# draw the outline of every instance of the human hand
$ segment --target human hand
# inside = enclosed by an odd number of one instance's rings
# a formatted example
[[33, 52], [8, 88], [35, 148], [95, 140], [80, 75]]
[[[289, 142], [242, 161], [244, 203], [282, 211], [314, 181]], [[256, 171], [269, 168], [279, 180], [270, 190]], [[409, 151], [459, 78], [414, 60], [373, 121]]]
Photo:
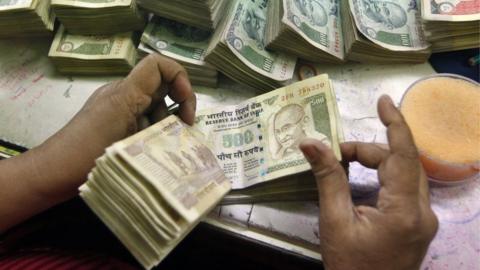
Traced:
[[387, 128], [387, 133], [390, 149], [386, 150], [374, 144], [355, 142], [341, 144], [342, 155], [345, 162], [357, 161], [366, 167], [377, 169], [380, 188], [376, 207], [364, 206], [355, 206], [352, 202], [347, 177], [344, 170], [330, 149], [316, 140], [307, 139], [301, 143], [300, 148], [311, 165], [318, 186], [320, 214], [319, 220], [320, 240], [320, 249], [326, 269], [359, 269], [380, 269], [418, 269], [438, 227], [438, 221], [430, 206], [427, 179], [419, 160], [417, 150], [410, 131], [402, 116], [388, 96], [382, 96], [378, 102], [378, 111], [380, 119]]
[[86, 180], [88, 172], [94, 167], [95, 159], [102, 155], [106, 147], [138, 131], [139, 127], [138, 121], [145, 112], [150, 112], [157, 121], [167, 115], [167, 108], [163, 98], [168, 94], [171, 99], [179, 104], [179, 117], [188, 124], [193, 124], [195, 115], [196, 99], [184, 68], [174, 61], [157, 54], [152, 54], [141, 61], [125, 79], [108, 84], [98, 89], [87, 101], [84, 106], [67, 125], [39, 147], [32, 150], [34, 158], [42, 161], [36, 161], [38, 174], [42, 178], [40, 190], [48, 196], [54, 197], [54, 201], [61, 201], [76, 195], [78, 187]]
[[[101, 144], [106, 146], [136, 132], [142, 125], [140, 120], [146, 112], [151, 115], [154, 120], [160, 120], [168, 114], [164, 98], [168, 95], [171, 99], [179, 104], [179, 117], [188, 124], [193, 124], [196, 105], [196, 99], [184, 68], [174, 61], [157, 54], [151, 54], [140, 62], [125, 79], [108, 84], [100, 88], [91, 96], [72, 122], [87, 130], [95, 131], [98, 135], [93, 138], [89, 137], [84, 139], [99, 140], [105, 140]], [[95, 140], [88, 143], [98, 144]]]
[[87, 101], [84, 106], [67, 125], [39, 146], [17, 157], [1, 162], [0, 189], [5, 192], [0, 192], [0, 233], [23, 220], [52, 206], [75, 196], [78, 192], [78, 187], [87, 180], [87, 175], [95, 165], [95, 159], [102, 155], [106, 147], [119, 140], [137, 131], [139, 127], [137, 120], [146, 112], [150, 112], [154, 119], [160, 119], [167, 115], [167, 108], [163, 99], [168, 94], [175, 102], [179, 103], [179, 114], [181, 119], [189, 124], [193, 124], [195, 114], [196, 100], [184, 68], [173, 61], [156, 54], [149, 56], [140, 62], [125, 79], [111, 83], [98, 89]]

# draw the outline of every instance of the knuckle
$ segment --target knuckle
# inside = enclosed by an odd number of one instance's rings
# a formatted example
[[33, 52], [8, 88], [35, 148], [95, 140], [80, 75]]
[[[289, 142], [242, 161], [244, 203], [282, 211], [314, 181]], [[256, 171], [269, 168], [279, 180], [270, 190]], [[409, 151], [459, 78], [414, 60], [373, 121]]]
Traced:
[[418, 149], [417, 151], [416, 147], [412, 146], [412, 147], [405, 148], [404, 151], [400, 152], [399, 154], [403, 157], [407, 159], [413, 160], [417, 160], [419, 156]]
[[400, 228], [403, 232], [407, 234], [411, 234], [416, 233], [420, 231], [422, 227], [422, 220], [421, 215], [419, 211], [412, 211], [411, 213], [403, 217], [403, 218], [400, 222]]
[[149, 54], [145, 59], [144, 57], [145, 62], [152, 63], [152, 64], [166, 59], [167, 58], [163, 58], [160, 54], [156, 53], [151, 53], [153, 54]]
[[342, 169], [339, 162], [331, 160], [330, 160], [325, 164], [319, 164], [319, 162], [316, 162], [312, 167], [312, 171], [314, 175], [317, 179], [320, 179], [338, 172], [338, 170]]

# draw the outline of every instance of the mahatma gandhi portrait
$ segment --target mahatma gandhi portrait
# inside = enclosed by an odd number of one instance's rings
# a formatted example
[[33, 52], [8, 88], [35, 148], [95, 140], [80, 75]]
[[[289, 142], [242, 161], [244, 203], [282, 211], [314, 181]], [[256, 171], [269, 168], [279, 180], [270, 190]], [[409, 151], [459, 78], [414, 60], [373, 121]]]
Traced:
[[306, 114], [304, 108], [298, 104], [288, 104], [275, 113], [272, 123], [273, 125], [273, 135], [270, 144], [272, 157], [275, 159], [280, 159], [300, 152], [299, 145], [302, 140], [308, 137], [313, 137], [329, 145], [328, 138], [324, 135], [315, 131], [307, 133], [306, 125], [308, 124], [309, 118]]
[[387, 1], [371, 0], [363, 0], [363, 4], [365, 7], [365, 15], [372, 20], [376, 22], [385, 25], [389, 29], [393, 29], [403, 27], [407, 22], [407, 14], [405, 10], [398, 4], [394, 2]]
[[316, 0], [294, 0], [294, 3], [297, 8], [301, 13], [303, 16], [307, 17], [310, 23], [314, 25], [323, 27], [323, 26], [327, 25], [328, 21], [328, 16], [327, 12], [325, 8], [321, 3], [320, 1]]
[[261, 48], [265, 48], [264, 38], [265, 32], [266, 18], [264, 14], [261, 10], [251, 8], [246, 11], [245, 19], [242, 24], [243, 28], [249, 37], [257, 42], [257, 46]]

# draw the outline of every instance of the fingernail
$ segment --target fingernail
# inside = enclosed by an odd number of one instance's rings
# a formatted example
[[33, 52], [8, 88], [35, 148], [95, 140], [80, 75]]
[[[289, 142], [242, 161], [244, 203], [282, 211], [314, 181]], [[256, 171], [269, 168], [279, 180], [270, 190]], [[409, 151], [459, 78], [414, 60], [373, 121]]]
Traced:
[[313, 145], [309, 145], [305, 147], [302, 147], [301, 149], [304, 155], [308, 162], [310, 162], [314, 161], [317, 154], [317, 150], [315, 146]]
[[386, 95], [383, 95], [379, 98], [383, 99], [390, 104], [390, 105], [395, 106], [393, 102], [393, 101], [390, 96]]

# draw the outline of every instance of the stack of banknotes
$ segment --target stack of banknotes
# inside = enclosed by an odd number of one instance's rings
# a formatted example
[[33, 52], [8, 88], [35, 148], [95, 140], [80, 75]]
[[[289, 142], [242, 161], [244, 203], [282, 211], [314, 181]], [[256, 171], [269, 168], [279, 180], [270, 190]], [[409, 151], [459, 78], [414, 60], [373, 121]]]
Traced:
[[93, 211], [118, 238], [146, 270], [158, 264], [220, 200], [230, 189], [230, 184], [211, 151], [202, 142], [202, 138], [190, 127], [175, 116], [170, 116], [158, 123], [128, 138], [118, 142], [106, 149], [106, 153], [96, 161], [96, 166], [88, 176], [88, 181], [80, 187], [80, 196]]
[[59, 72], [67, 74], [109, 75], [116, 74], [126, 74], [132, 69], [136, 62], [137, 54], [136, 48], [133, 42], [133, 32], [122, 33], [108, 36], [86, 36], [69, 34], [63, 26], [60, 26], [56, 34], [50, 49], [49, 55]]
[[[209, 211], [224, 198], [222, 203], [247, 203], [259, 201], [315, 198], [316, 194], [313, 176], [310, 172], [310, 166], [298, 148], [299, 143], [307, 137], [319, 140], [331, 147], [338, 159], [342, 159], [338, 143], [343, 139], [333, 87], [327, 75], [319, 75], [253, 98], [236, 105], [213, 108], [198, 112], [194, 125], [189, 126], [173, 115], [146, 129], [107, 148], [105, 154], [96, 160], [96, 166], [88, 176], [88, 181], [80, 187], [80, 195], [93, 211], [120, 240], [140, 263], [148, 269], [158, 264]], [[235, 191], [225, 197], [232, 187]]]
[[50, 9], [50, 1], [38, 0], [9, 0], [5, 1], [0, 1], [0, 38], [23, 37], [33, 37], [51, 35], [54, 27], [55, 17], [54, 13]]
[[216, 28], [221, 18], [224, 14], [226, 5], [232, 0], [178, 0], [174, 1], [170, 0], [138, 0], [139, 5], [140, 5], [147, 10], [159, 16], [180, 22], [199, 28], [210, 30]]
[[326, 62], [341, 63], [345, 60], [342, 28], [340, 12], [339, 1], [312, 1], [281, 0], [277, 1], [269, 1], [267, 16], [267, 21], [265, 33], [266, 37], [267, 48], [274, 50], [292, 54], [306, 60], [317, 62]]
[[425, 33], [429, 42], [431, 42], [433, 52], [438, 52], [451, 51], [479, 47], [480, 39], [480, 5], [479, 1], [438, 0], [422, 0], [422, 18], [424, 22]]
[[211, 31], [201, 29], [164, 18], [157, 17], [153, 17], [147, 26], [141, 38], [141, 42], [139, 46], [139, 57], [142, 58], [151, 53], [159, 53], [180, 63], [184, 66], [189, 76], [190, 81], [194, 85], [199, 85], [211, 87], [216, 87], [218, 72], [213, 66], [205, 62], [205, 54], [212, 35]]
[[[81, 35], [105, 35], [144, 29], [145, 17], [143, 13], [139, 11], [135, 0], [124, 0], [92, 1], [52, 0], [51, 4], [54, 11], [60, 21], [70, 33]], [[45, 3], [50, 1], [41, 1]]]
[[429, 42], [426, 41], [422, 27], [422, 22], [420, 16], [421, 12], [417, 1], [413, 0], [384, 1], [380, 0], [344, 0], [339, 2], [341, 3], [341, 11], [343, 26], [345, 48], [347, 57], [350, 60], [361, 62], [384, 63], [390, 63], [426, 62], [431, 53]]
[[229, 1], [228, 9], [225, 10], [225, 15], [213, 34], [212, 38], [208, 47], [205, 59], [219, 71], [236, 81], [262, 91], [269, 91], [280, 87], [292, 77], [296, 62], [296, 56], [290, 55], [284, 53], [271, 51], [265, 48], [265, 30], [267, 5], [268, 1], [263, 0], [247, 1], [235, 1]]

